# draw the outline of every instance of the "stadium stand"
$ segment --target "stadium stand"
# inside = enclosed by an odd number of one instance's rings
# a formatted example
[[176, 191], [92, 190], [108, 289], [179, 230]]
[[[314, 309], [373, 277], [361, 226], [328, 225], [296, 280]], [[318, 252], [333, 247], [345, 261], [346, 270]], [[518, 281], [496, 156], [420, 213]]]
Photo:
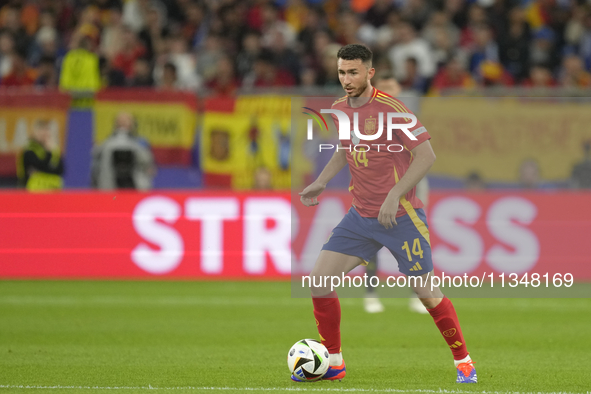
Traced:
[[[69, 51], [74, 51], [87, 39], [89, 48], [103, 60], [108, 69], [123, 73], [124, 78], [110, 78], [102, 74], [102, 86], [137, 86], [140, 77], [142, 86], [161, 86], [166, 83], [166, 63], [176, 66], [177, 80], [172, 88], [195, 90], [223, 95], [235, 95], [237, 87], [302, 85], [331, 86], [339, 84], [325, 59], [337, 44], [364, 43], [374, 51], [378, 68], [391, 70], [408, 88], [415, 88], [425, 93], [453, 84], [447, 75], [451, 66], [468, 73], [456, 79], [455, 86], [572, 86], [587, 87], [591, 85], [591, 5], [584, 1], [429, 1], [423, 0], [327, 1], [242, 1], [106, 0], [84, 1], [14, 1], [4, 1], [0, 11], [0, 76], [2, 85], [56, 87], [56, 78], [46, 78], [42, 68], [52, 58], [57, 73], [61, 70], [64, 58]], [[274, 76], [259, 80], [256, 75], [269, 72], [270, 67]], [[146, 78], [146, 68], [151, 69], [153, 78]], [[20, 56], [26, 58], [26, 67], [21, 67]]]

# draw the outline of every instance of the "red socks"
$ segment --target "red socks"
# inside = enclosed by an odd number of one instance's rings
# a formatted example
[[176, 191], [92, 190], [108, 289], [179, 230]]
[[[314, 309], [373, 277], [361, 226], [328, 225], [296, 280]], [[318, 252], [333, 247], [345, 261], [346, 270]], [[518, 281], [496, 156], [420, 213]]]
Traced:
[[452, 352], [455, 360], [461, 360], [468, 356], [468, 354], [465, 343], [456, 313], [452, 303], [448, 298], [444, 298], [434, 309], [427, 309], [433, 318], [436, 325], [439, 329]]
[[[340, 325], [341, 317], [341, 312], [340, 303], [335, 290], [329, 294], [323, 297], [313, 297], [314, 314], [321, 341], [327, 348], [330, 354], [341, 353], [341, 347]], [[461, 360], [468, 356], [468, 354], [462, 333], [456, 313], [452, 303], [448, 298], [443, 298], [440, 304], [434, 308], [428, 310], [451, 350], [455, 360]]]
[[327, 348], [330, 354], [341, 353], [341, 341], [340, 330], [341, 312], [340, 303], [337, 295], [335, 291], [334, 291], [324, 297], [312, 298], [314, 309], [314, 315], [322, 344]]

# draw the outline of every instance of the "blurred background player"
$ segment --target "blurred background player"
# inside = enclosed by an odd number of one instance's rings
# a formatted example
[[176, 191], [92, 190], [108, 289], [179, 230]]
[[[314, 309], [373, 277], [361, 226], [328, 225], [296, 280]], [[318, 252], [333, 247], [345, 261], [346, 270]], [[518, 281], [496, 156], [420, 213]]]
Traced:
[[[377, 275], [378, 263], [377, 254], [368, 263], [366, 269], [366, 273], [368, 277], [366, 292], [366, 296], [364, 300], [364, 308], [367, 313], [379, 313], [384, 311], [384, 307], [374, 287], [371, 286], [371, 278]], [[397, 97], [402, 92], [402, 88], [392, 74], [388, 72], [381, 72], [376, 75], [374, 84], [375, 88], [393, 97]], [[426, 176], [416, 186], [416, 195], [423, 203], [426, 209], [428, 203], [429, 185]], [[428, 314], [427, 310], [414, 293], [409, 300], [409, 308], [411, 311], [423, 314]], [[418, 112], [415, 110], [415, 114]]]
[[104, 190], [125, 189], [150, 190], [152, 186], [152, 181], [155, 174], [155, 165], [152, 153], [146, 142], [137, 135], [137, 126], [134, 118], [130, 113], [122, 112], [116, 116], [114, 131], [111, 136], [104, 142], [93, 149], [92, 158], [92, 182], [94, 187]]
[[51, 131], [51, 123], [46, 120], [41, 120], [35, 125], [33, 133], [28, 144], [17, 162], [17, 170], [20, 184], [28, 190], [34, 192], [40, 192], [63, 189], [63, 182], [64, 165], [59, 148]]

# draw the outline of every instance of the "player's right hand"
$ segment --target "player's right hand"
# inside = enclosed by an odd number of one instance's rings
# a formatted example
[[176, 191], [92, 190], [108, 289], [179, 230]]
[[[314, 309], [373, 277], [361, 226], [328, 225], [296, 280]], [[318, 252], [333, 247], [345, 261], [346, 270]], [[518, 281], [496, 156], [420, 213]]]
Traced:
[[316, 182], [314, 182], [303, 190], [303, 191], [299, 193], [300, 197], [300, 201], [306, 206], [313, 206], [318, 205], [317, 197], [323, 192], [326, 187], [327, 186]]
[[378, 217], [378, 221], [385, 229], [389, 229], [396, 225], [397, 225], [396, 216], [398, 210], [399, 202], [399, 198], [389, 193], [381, 207], [379, 213]]

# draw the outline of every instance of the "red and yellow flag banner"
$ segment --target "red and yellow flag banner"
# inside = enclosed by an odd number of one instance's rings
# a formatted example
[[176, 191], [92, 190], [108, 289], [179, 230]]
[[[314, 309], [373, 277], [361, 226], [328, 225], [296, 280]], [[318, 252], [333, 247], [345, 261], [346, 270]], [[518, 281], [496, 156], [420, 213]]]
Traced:
[[219, 186], [240, 189], [262, 188], [271, 189], [289, 189], [291, 170], [290, 160], [291, 144], [291, 98], [287, 96], [242, 96], [236, 99], [213, 98], [206, 101], [202, 127], [201, 146], [202, 167], [206, 186]]
[[167, 92], [148, 89], [108, 89], [97, 94], [94, 109], [94, 144], [99, 144], [111, 135], [117, 114], [121, 112], [129, 112], [135, 117], [137, 125], [137, 132], [139, 136], [146, 139], [151, 146], [157, 164], [164, 165], [191, 165], [191, 149], [195, 142], [195, 133], [197, 114], [197, 98], [194, 93], [186, 92]]

